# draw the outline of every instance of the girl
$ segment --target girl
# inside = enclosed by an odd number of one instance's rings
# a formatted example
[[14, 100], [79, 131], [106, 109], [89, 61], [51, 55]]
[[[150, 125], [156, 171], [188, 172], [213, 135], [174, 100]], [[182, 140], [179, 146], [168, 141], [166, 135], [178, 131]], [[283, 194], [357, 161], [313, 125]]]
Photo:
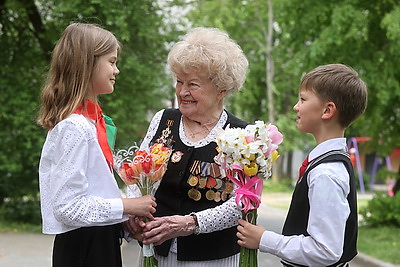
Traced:
[[[101, 108], [97, 103], [97, 96], [101, 94], [111, 94], [114, 89], [115, 78], [119, 73], [116, 63], [120, 45], [113, 33], [91, 24], [74, 23], [68, 26], [57, 43], [53, 52], [51, 65], [47, 81], [42, 91], [42, 101], [38, 124], [49, 130], [43, 147], [39, 169], [39, 175], [41, 202], [41, 209], [43, 221], [43, 234], [56, 234], [53, 249], [53, 267], [66, 266], [88, 266], [107, 267], [122, 266], [120, 247], [120, 239], [123, 233], [121, 223], [128, 219], [128, 215], [143, 216], [153, 219], [156, 204], [154, 198], [150, 196], [129, 199], [122, 198], [112, 172], [113, 158], [107, 135], [109, 127], [113, 127], [111, 120], [103, 116]], [[111, 124], [107, 126], [104, 118]]]

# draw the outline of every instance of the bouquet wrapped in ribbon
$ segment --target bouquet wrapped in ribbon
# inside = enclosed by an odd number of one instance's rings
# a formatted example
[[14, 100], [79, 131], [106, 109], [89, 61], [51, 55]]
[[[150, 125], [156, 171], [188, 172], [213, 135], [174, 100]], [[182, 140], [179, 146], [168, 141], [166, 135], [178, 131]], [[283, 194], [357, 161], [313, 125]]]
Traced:
[[[219, 130], [216, 141], [218, 153], [216, 160], [220, 166], [222, 174], [230, 179], [236, 186], [236, 202], [238, 206], [242, 211], [244, 219], [253, 224], [256, 224], [257, 214], [257, 209], [261, 202], [261, 195], [263, 187], [263, 180], [268, 179], [271, 175], [272, 165], [279, 156], [277, 149], [283, 138], [277, 127], [271, 124], [266, 124], [262, 121], [256, 121], [255, 124], [248, 125], [244, 128], [229, 128], [229, 126], [224, 130]], [[253, 267], [258, 265], [257, 258], [257, 250], [244, 248], [242, 246], [240, 254], [240, 261], [239, 266]]]
[[[164, 143], [156, 143], [150, 147], [149, 152], [143, 150], [139, 150], [137, 146], [133, 146], [126, 150], [119, 150], [114, 157], [115, 159], [115, 167], [119, 175], [126, 185], [137, 185], [140, 191], [142, 196], [147, 195], [154, 195], [167, 168], [167, 165], [171, 154], [172, 148]], [[148, 245], [143, 245], [143, 251], [144, 267], [149, 267], [158, 266], [156, 258], [154, 256], [153, 244]]]

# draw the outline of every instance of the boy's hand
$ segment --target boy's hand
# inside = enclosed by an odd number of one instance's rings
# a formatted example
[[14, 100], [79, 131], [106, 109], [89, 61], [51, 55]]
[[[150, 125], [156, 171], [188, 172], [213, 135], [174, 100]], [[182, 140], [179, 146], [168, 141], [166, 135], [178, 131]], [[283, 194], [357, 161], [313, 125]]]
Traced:
[[261, 238], [265, 230], [266, 229], [262, 227], [257, 225], [254, 225], [242, 219], [239, 219], [237, 229], [238, 230], [237, 237], [239, 238], [238, 243], [240, 246], [245, 247], [251, 249], [258, 249]]

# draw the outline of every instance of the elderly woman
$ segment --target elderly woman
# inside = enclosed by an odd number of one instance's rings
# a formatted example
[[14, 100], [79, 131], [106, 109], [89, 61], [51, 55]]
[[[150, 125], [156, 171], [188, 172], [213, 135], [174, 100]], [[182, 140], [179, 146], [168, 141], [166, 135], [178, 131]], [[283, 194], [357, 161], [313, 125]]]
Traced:
[[174, 45], [168, 56], [168, 64], [176, 80], [176, 95], [180, 109], [167, 109], [157, 112], [153, 118], [141, 148], [146, 149], [160, 137], [173, 139], [173, 150], [167, 170], [155, 195], [157, 204], [156, 219], [145, 224], [143, 236], [143, 244], [154, 243], [159, 266], [238, 266], [240, 248], [237, 243], [236, 230], [237, 221], [242, 216], [233, 198], [233, 185], [226, 177], [221, 177], [218, 165], [213, 161], [217, 153], [215, 140], [217, 128], [234, 127], [244, 127], [248, 124], [224, 110], [224, 99], [227, 95], [238, 91], [244, 83], [248, 66], [248, 61], [239, 45], [231, 39], [226, 33], [214, 28], [195, 28], [185, 35], [182, 40]]

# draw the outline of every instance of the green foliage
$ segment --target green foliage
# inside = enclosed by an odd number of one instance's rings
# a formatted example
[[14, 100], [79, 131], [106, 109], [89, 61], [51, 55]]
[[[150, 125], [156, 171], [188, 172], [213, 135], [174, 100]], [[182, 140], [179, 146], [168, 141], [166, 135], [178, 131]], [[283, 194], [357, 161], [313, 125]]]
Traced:
[[2, 128], [0, 135], [0, 205], [6, 197], [16, 198], [28, 195], [35, 195], [38, 191], [38, 167], [40, 155], [46, 132], [35, 124], [36, 118], [39, 107], [39, 96], [46, 74], [52, 50], [62, 31], [70, 22], [85, 22], [96, 23], [113, 32], [121, 42], [123, 47], [118, 66], [121, 72], [117, 79], [114, 94], [101, 97], [103, 110], [115, 120], [118, 128], [117, 148], [140, 140], [144, 135], [148, 125], [148, 120], [155, 111], [170, 104], [164, 100], [173, 98], [170, 88], [170, 79], [165, 70], [167, 44], [176, 39], [173, 24], [168, 25], [169, 32], [166, 30], [165, 17], [157, 2], [149, 0], [123, 1], [100, 1], [96, 0], [80, 1], [8, 0], [0, 2], [0, 82], [1, 97], [0, 102], [0, 121]]
[[[222, 1], [198, 1], [193, 5], [197, 6], [188, 15], [193, 22], [194, 26], [200, 26], [217, 27], [227, 32], [241, 46], [249, 61], [249, 72], [242, 91], [225, 100], [225, 104], [230, 111], [244, 120], [251, 122], [258, 120], [268, 121], [268, 101], [266, 85], [266, 44], [265, 35], [268, 19], [268, 12], [267, 1], [256, 0], [252, 1], [244, 1], [240, 4], [234, 0], [226, 0]], [[274, 108], [276, 117], [274, 122], [284, 135], [285, 139], [280, 148], [281, 153], [298, 148], [302, 149], [309, 144], [315, 142], [312, 137], [301, 133], [297, 130], [295, 120], [296, 115], [292, 108], [297, 101], [298, 95], [298, 89], [301, 73], [300, 65], [297, 58], [293, 58], [293, 53], [289, 53], [280, 46], [280, 40], [285, 37], [283, 32], [279, 29], [280, 25], [276, 24], [274, 35], [273, 58], [275, 67], [274, 86]], [[274, 13], [276, 18], [280, 17], [282, 3], [279, 1], [274, 4]]]
[[[63, 29], [71, 22], [75, 21], [96, 23], [113, 32], [121, 42], [123, 47], [118, 63], [120, 71], [113, 94], [101, 97], [103, 111], [112, 117], [118, 127], [117, 148], [124, 147], [143, 138], [150, 118], [157, 110], [172, 105], [174, 91], [165, 68], [168, 47], [190, 26], [206, 26], [222, 28], [242, 47], [250, 62], [250, 71], [242, 91], [226, 100], [227, 109], [241, 118], [250, 122], [259, 119], [266, 121], [269, 116], [266, 86], [266, 44], [265, 33], [268, 23], [268, 10], [267, 1], [260, 0], [242, 1], [231, 0], [215, 1], [188, 1], [182, 0], [164, 1], [142, 0], [129, 1], [121, 0], [50, 1], [38, 0], [0, 0], [0, 88], [2, 95], [0, 102], [0, 122], [3, 129], [0, 134], [0, 204], [6, 196], [19, 197], [38, 193], [37, 170], [41, 147], [46, 133], [35, 124], [40, 92], [49, 63], [51, 52]], [[297, 102], [299, 81], [304, 73], [319, 65], [340, 62], [354, 67], [369, 86], [369, 103], [365, 114], [346, 131], [346, 136], [369, 136], [373, 138], [372, 148], [385, 157], [394, 147], [400, 147], [400, 111], [398, 105], [400, 101], [400, 48], [400, 7], [397, 0], [345, 0], [331, 1], [273, 0], [274, 22], [273, 49], [274, 73], [273, 82], [275, 122], [285, 137], [279, 153], [299, 149], [304, 149], [314, 142], [312, 136], [299, 133], [296, 128], [293, 106]], [[189, 10], [188, 15], [182, 10]]]
[[360, 208], [360, 213], [363, 217], [363, 222], [367, 225], [372, 227], [379, 226], [391, 226], [400, 227], [400, 194], [396, 194], [395, 196], [391, 197], [386, 194], [378, 193], [374, 198], [369, 201], [367, 206], [361, 209]]
[[387, 167], [383, 167], [377, 172], [376, 177], [376, 179], [380, 181], [386, 181], [387, 179], [391, 179], [400, 180], [400, 174], [399, 172], [389, 171]]
[[39, 225], [41, 222], [40, 206], [39, 201], [39, 196], [32, 197], [34, 196], [26, 197], [18, 197], [14, 198], [6, 199], [3, 204], [0, 208], [0, 219], [4, 221], [13, 222], [23, 222], [29, 224], [34, 224]]
[[264, 182], [263, 192], [267, 193], [280, 192], [288, 193], [292, 193], [294, 188], [292, 184], [292, 180], [290, 179], [282, 179], [278, 181], [275, 181], [271, 179], [268, 180]]

